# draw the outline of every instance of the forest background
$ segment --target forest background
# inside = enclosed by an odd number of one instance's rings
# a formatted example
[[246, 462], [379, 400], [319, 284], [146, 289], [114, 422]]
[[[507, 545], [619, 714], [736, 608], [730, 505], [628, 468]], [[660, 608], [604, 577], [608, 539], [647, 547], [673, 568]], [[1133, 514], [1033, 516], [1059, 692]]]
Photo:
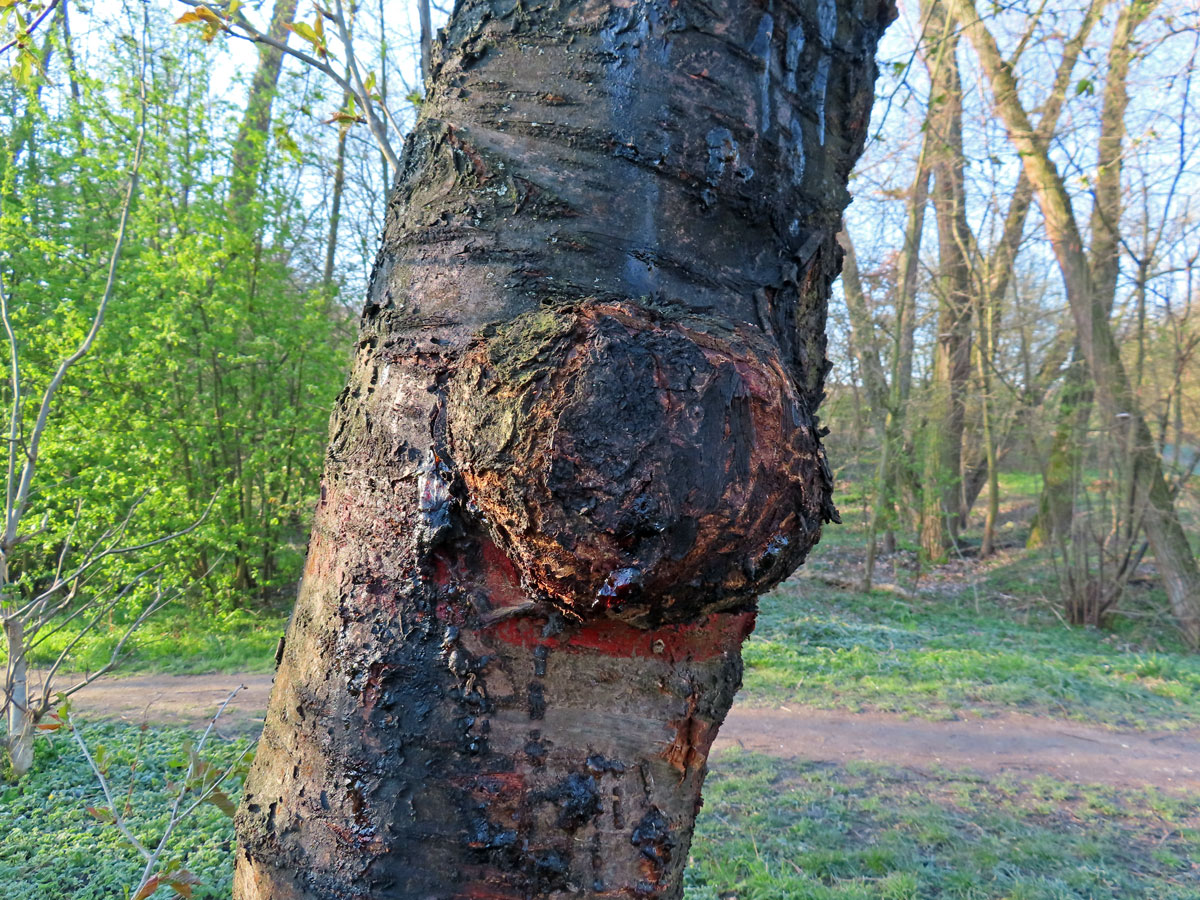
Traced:
[[[33, 666], [95, 671], [120, 655], [127, 667], [193, 671], [267, 670], [299, 577], [332, 403], [342, 385], [402, 139], [421, 108], [421, 17], [415, 4], [339, 5], [344, 34], [295, 0], [207, 7], [158, 1], [36, 4], [0, 1], [6, 74], [0, 80], [0, 282], [20, 368], [2, 391], [17, 427], [0, 452], [18, 471], [30, 457], [27, 436], [57, 368], [86, 338], [107, 295], [105, 320], [86, 356], [70, 368], [50, 406], [19, 540], [4, 544], [6, 617], [54, 588], [49, 614], [0, 651], [10, 664], [18, 645]], [[979, 8], [984, 30], [970, 27], [960, 0], [912, 0], [885, 38], [870, 141], [851, 184], [843, 276], [830, 312], [830, 392], [822, 414], [845, 527], [826, 536], [830, 565], [809, 575], [871, 611], [880, 594], [917, 605], [953, 580], [980, 621], [1021, 619], [1046, 632], [1086, 625], [1085, 639], [1144, 654], [1186, 654], [1200, 642], [1200, 576], [1196, 575], [1200, 417], [1200, 214], [1200, 127], [1196, 91], [1200, 11], [1193, 0], [1026, 0]], [[1200, 684], [1189, 663], [1179, 663], [1169, 689], [1192, 698]], [[1023, 163], [1040, 150], [1059, 176], [1035, 183]], [[242, 39], [257, 31], [308, 60]], [[1018, 114], [1027, 115], [1035, 144], [1021, 145]], [[124, 203], [138, 146], [138, 190]], [[1111, 335], [1112, 354], [1096, 348], [1095, 335]], [[109, 284], [117, 234], [124, 243]], [[449, 12], [432, 6], [433, 26]]]
[[[62, 3], [38, 29], [29, 51], [9, 50], [3, 101], [5, 148], [0, 246], [5, 287], [26, 383], [40, 387], [87, 332], [103, 290], [144, 99], [147, 128], [143, 160], [108, 317], [93, 349], [63, 383], [44, 442], [29, 519], [44, 522], [11, 565], [35, 581], [73, 534], [77, 546], [119, 522], [133, 545], [186, 528], [215, 500], [210, 514], [193, 531], [146, 552], [106, 562], [103, 579], [119, 581], [154, 564], [185, 605], [215, 614], [285, 606], [294, 592], [318, 481], [328, 411], [341, 383], [394, 169], [388, 158], [420, 108], [419, 39], [415, 10], [391, 6], [347, 10], [357, 63], [379, 105], [388, 146], [380, 149], [361, 104], [314, 66], [223, 33], [176, 25], [185, 5], [104, 3], [92, 8]], [[824, 413], [845, 516], [864, 523], [873, 557], [915, 533], [926, 566], [968, 548], [986, 558], [1003, 530], [998, 475], [1019, 472], [1044, 481], [1027, 545], [1051, 548], [1070, 619], [1099, 625], [1120, 597], [1086, 598], [1132, 579], [1144, 553], [1131, 438], [1119, 440], [1111, 409], [1099, 406], [1042, 213], [979, 67], [945, 4], [910, 4], [888, 35], [871, 140], [855, 176], [844, 241], [848, 263], [830, 315], [831, 388]], [[1186, 512], [1196, 501], [1188, 479], [1197, 464], [1197, 228], [1196, 17], [1192, 3], [1010, 5], [988, 18], [1079, 218], [1124, 367], [1178, 507]], [[299, 51], [344, 68], [344, 46], [289, 0], [257, 12]], [[1105, 95], [1114, 61], [1122, 70], [1123, 102]], [[1121, 131], [1105, 121], [1118, 101]], [[139, 607], [135, 590], [121, 606]]]

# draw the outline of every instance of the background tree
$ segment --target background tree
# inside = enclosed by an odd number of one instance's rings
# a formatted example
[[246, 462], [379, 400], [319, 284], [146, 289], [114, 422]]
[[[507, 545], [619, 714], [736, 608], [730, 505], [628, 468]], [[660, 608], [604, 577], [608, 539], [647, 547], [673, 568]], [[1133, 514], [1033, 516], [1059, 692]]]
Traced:
[[1110, 326], [1108, 297], [1116, 280], [1121, 148], [1127, 99], [1124, 81], [1134, 31], [1157, 4], [1138, 0], [1123, 8], [1117, 24], [1102, 117], [1096, 203], [1093, 207], [1092, 263], [1084, 253], [1081, 233], [1060, 175], [1028, 121], [1010, 72], [1005, 69], [994, 41], [963, 0], [955, 0], [993, 90], [997, 108], [1022, 159], [1041, 206], [1049, 238], [1059, 264], [1082, 351], [1118, 440], [1130, 448], [1130, 482], [1178, 624], [1192, 646], [1200, 645], [1200, 571], [1177, 514], [1155, 442], [1138, 404]]

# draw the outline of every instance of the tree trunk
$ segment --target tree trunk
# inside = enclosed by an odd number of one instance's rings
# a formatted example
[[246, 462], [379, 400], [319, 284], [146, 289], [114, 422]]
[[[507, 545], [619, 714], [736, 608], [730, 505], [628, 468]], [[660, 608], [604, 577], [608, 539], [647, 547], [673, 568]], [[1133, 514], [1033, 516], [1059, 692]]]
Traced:
[[844, 253], [841, 277], [844, 298], [851, 327], [851, 338], [861, 373], [871, 426], [881, 439], [885, 428], [889, 402], [888, 386], [876, 337], [876, 328], [859, 272], [855, 250], [849, 234], [844, 231], [838, 235], [838, 241]]
[[[332, 191], [328, 233], [322, 283], [327, 293], [332, 293], [335, 263], [338, 244], [338, 236], [341, 214], [341, 206], [345, 180], [345, 166], [348, 129], [342, 127], [339, 131], [336, 153], [334, 177]], [[342, 107], [345, 108], [349, 102], [350, 94], [344, 94]]]
[[[1000, 241], [986, 259], [981, 275], [975, 281], [975, 289], [990, 310], [987, 323], [980, 323], [980, 333], [998, 334], [1002, 308], [1014, 273], [1014, 265], [1024, 237], [1026, 219], [1034, 197], [1034, 189], [1027, 173], [1021, 169], [1007, 213]], [[1091, 0], [1075, 32], [1065, 44], [1037, 126], [1037, 133], [1042, 142], [1048, 142], [1054, 137], [1076, 64], [1090, 34], [1099, 20], [1109, 0]], [[993, 520], [998, 513], [997, 476], [988, 460], [989, 453], [997, 464], [1007, 449], [985, 439], [986, 447], [964, 466], [963, 507], [959, 521], [964, 525], [985, 483], [989, 486], [988, 517]], [[1018, 410], [1016, 427], [1009, 429], [1008, 435], [1023, 434], [1028, 426], [1024, 422], [1042, 401], [1052, 382], [1056, 379], [1071, 344], [1070, 329], [1061, 329], [1046, 355], [1037, 382], [1026, 384], [1024, 404]], [[990, 365], [996, 358], [994, 339], [986, 362]], [[1044, 495], [1041, 500], [1043, 507], [1052, 500]]]
[[4, 622], [7, 657], [7, 667], [5, 683], [6, 707], [7, 714], [5, 744], [12, 773], [19, 777], [27, 773], [32, 766], [33, 755], [34, 722], [29, 708], [28, 687], [28, 666], [25, 643], [24, 624], [21, 619], [14, 617]]
[[238, 822], [237, 898], [678, 897], [709, 747], [740, 683], [740, 644], [754, 623], [754, 598], [797, 566], [834, 513], [816, 413], [826, 371], [824, 321], [850, 167], [861, 149], [873, 96], [875, 43], [893, 12], [883, 0], [815, 0], [750, 16], [744, 3], [647, 0], [626, 5], [462, 0], [435, 51], [428, 98], [406, 148], [368, 296], [350, 383], [339, 399], [306, 572]]
[[[991, 366], [997, 355], [995, 330], [1000, 318], [997, 311], [998, 298], [982, 291], [977, 298], [977, 328], [978, 338], [976, 350], [977, 371], [979, 382], [983, 448], [986, 462], [988, 489], [988, 498], [979, 557], [986, 558], [994, 552], [1000, 501], [998, 477], [998, 449], [995, 431], [992, 389]], [[970, 508], [964, 492], [964, 507], [961, 518], [963, 528]]]
[[1091, 416], [1094, 397], [1091, 381], [1080, 352], [1076, 349], [1066, 375], [1059, 404], [1057, 424], [1052, 443], [1043, 468], [1043, 484], [1037, 512], [1032, 522], [1027, 548], [1053, 546], [1069, 537], [1081, 480], [1088, 425]]
[[919, 256], [930, 177], [927, 155], [929, 137], [927, 127], [917, 159], [917, 170], [908, 198], [904, 244], [897, 265], [889, 390], [880, 445], [880, 456], [875, 476], [874, 495], [868, 528], [867, 555], [862, 586], [864, 592], [871, 590], [878, 549], [879, 531], [884, 528], [884, 550], [889, 553], [895, 550], [896, 501], [901, 485], [914, 482], [907, 460], [897, 451], [903, 441], [904, 417], [910, 391], [916, 315], [915, 302]]
[[430, 65], [432, 54], [432, 32], [430, 0], [417, 0], [418, 5], [420, 55], [420, 70], [423, 90], [430, 75]]
[[[243, 212], [254, 199], [264, 153], [264, 143], [270, 139], [271, 113], [275, 94], [283, 64], [283, 51], [265, 44], [257, 44], [259, 59], [248, 95], [246, 111], [239, 126], [232, 153], [232, 174], [228, 208], [240, 219], [244, 218]], [[286, 43], [290, 33], [287, 26], [292, 23], [299, 0], [275, 0], [267, 35], [275, 40]]]
[[[1144, 527], [1180, 631], [1191, 646], [1200, 647], [1200, 570], [1179, 519], [1152, 436], [1136, 400], [1110, 324], [1108, 303], [1097, 291], [1094, 277], [1106, 278], [1102, 257], [1094, 257], [1092, 267], [1084, 253], [1080, 231], [1063, 180], [1021, 106], [1014, 76], [1003, 60], [993, 37], [982, 24], [969, 0], [951, 0], [957, 16], [967, 24], [964, 29], [976, 51], [989, 81], [997, 110], [1033, 184], [1062, 276], [1081, 348], [1089, 368], [1101, 406], [1112, 425], [1115, 440], [1124, 442], [1125, 429], [1133, 430], [1131, 462], [1135, 496], [1145, 512]], [[1133, 29], [1157, 4], [1139, 0], [1123, 8], [1116, 30]], [[1109, 117], [1107, 98], [1103, 127], [1115, 127], [1122, 117]]]
[[972, 291], [967, 249], [971, 239], [966, 219], [965, 170], [962, 141], [962, 90], [957, 59], [957, 31], [953, 20], [944, 16], [935, 2], [928, 13], [929, 29], [942, 37], [931, 72], [931, 94], [935, 104], [930, 116], [931, 163], [935, 188], [932, 195], [938, 234], [939, 260], [936, 283], [938, 314], [929, 409], [923, 443], [924, 463], [921, 544], [924, 557], [936, 563], [945, 560], [947, 548], [957, 536], [962, 493], [961, 470], [966, 395], [970, 373]]

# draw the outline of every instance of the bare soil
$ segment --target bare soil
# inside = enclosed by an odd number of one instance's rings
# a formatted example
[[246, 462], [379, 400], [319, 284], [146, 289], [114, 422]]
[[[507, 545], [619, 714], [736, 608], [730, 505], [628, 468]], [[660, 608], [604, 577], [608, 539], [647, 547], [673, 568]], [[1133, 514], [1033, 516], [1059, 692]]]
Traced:
[[1133, 788], [1153, 787], [1174, 792], [1200, 790], [1200, 730], [1170, 733], [1112, 731], [1065, 720], [1002, 713], [989, 717], [964, 717], [954, 721], [932, 721], [884, 713], [854, 713], [789, 706], [773, 709], [734, 706], [717, 740], [715, 750], [733, 746], [781, 757], [843, 763], [854, 761], [880, 763], [936, 774], [936, 770], [973, 770], [989, 777], [1006, 774], [1026, 778], [1043, 775], [1070, 782]]
[[[1023, 779], [1043, 775], [1066, 781], [1132, 788], [1153, 787], [1172, 792], [1200, 792], [1200, 730], [1168, 733], [1114, 731], [1065, 720], [1001, 713], [987, 717], [965, 717], [952, 721], [932, 721], [882, 713], [855, 713], [790, 706], [770, 709], [734, 706], [713, 749], [718, 754], [734, 746], [782, 758], [841, 763], [856, 761], [904, 767], [933, 775], [939, 770], [973, 770], [987, 777], [1009, 775]], [[150, 675], [106, 679], [78, 693], [74, 706], [80, 718], [194, 727], [205, 726], [234, 688], [244, 685], [217, 723], [220, 733], [255, 733], [261, 726], [273, 676], [267, 674], [182, 676]]]

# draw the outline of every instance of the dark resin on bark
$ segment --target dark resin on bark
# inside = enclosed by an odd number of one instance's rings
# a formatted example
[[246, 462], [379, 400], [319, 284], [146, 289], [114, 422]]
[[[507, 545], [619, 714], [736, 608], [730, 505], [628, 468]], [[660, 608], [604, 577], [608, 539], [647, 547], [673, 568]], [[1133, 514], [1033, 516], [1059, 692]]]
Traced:
[[753, 626], [753, 597], [793, 570], [834, 514], [816, 412], [826, 371], [824, 320], [848, 173], [860, 150], [873, 93], [873, 47], [892, 11], [885, 0], [534, 2], [467, 0], [458, 4], [441, 44], [421, 122], [409, 136], [366, 306], [353, 371], [332, 418], [330, 449], [303, 584], [238, 823], [237, 898], [387, 898], [678, 897], [709, 747], [741, 681], [740, 644]]

